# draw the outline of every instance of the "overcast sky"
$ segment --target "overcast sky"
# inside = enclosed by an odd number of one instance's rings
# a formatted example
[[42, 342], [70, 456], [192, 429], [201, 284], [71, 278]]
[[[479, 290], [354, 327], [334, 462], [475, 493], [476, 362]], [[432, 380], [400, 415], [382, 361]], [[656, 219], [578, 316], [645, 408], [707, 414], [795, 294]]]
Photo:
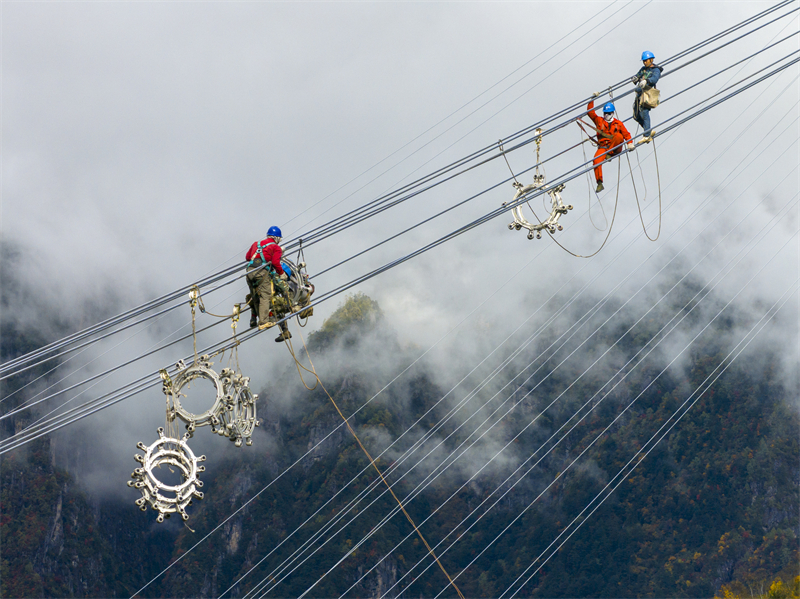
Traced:
[[[210, 2], [2, 2], [2, 239], [22, 251], [21, 266], [33, 287], [58, 311], [82, 309], [90, 301], [114, 301], [112, 312], [122, 311], [242, 260], [247, 247], [275, 224], [291, 237], [505, 136], [636, 73], [643, 49], [655, 52], [657, 63], [773, 4], [764, 2], [617, 2], [328, 3]], [[664, 211], [661, 237], [655, 244], [642, 237], [630, 179], [623, 180], [612, 242], [591, 263], [568, 255], [547, 239], [530, 241], [506, 228], [510, 218], [501, 217], [356, 289], [378, 300], [404, 340], [424, 348], [464, 318], [466, 345], [503, 338], [565, 281], [574, 286], [613, 264], [595, 285], [603, 293], [623, 281], [645, 257], [656, 251], [651, 263], [618, 291], [629, 294], [685, 245], [680, 275], [719, 242], [697, 271], [709, 277], [741, 250], [798, 191], [798, 70], [796, 66], [659, 139], [657, 172], [650, 145], [640, 150], [647, 222], [658, 214], [658, 174]], [[497, 160], [306, 251], [312, 274], [422, 219], [503, 181], [510, 173], [504, 161]], [[781, 294], [798, 275], [797, 204], [719, 287], [730, 297], [784, 244], [789, 244], [742, 294], [743, 306]], [[510, 200], [514, 191], [508, 184], [316, 280], [318, 290], [329, 289], [415, 249]], [[799, 28], [796, 14], [670, 76], [669, 68], [659, 85], [664, 99]], [[594, 251], [603, 240], [603, 213], [585, 179], [568, 183], [563, 199], [576, 208], [562, 219], [566, 230], [557, 237], [578, 254]], [[665, 103], [652, 112], [654, 126], [799, 47], [796, 36], [764, 55]], [[289, 359], [267, 334], [242, 347], [244, 368], [252, 370], [256, 389], [268, 383], [262, 365]], [[132, 355], [189, 321], [188, 309], [167, 324], [145, 332], [90, 366], [91, 373]], [[156, 392], [135, 401], [143, 425], [127, 435], [149, 442], [164, 399]], [[579, 128], [572, 125], [543, 140], [542, 159], [581, 141]], [[126, 373], [123, 383], [185, 356], [186, 345]], [[547, 166], [551, 179], [585, 160], [577, 148]], [[607, 193], [600, 198], [607, 218], [613, 209], [617, 162], [605, 166]], [[244, 297], [244, 283], [206, 301], [223, 311]], [[532, 145], [507, 157], [516, 173], [535, 164]], [[318, 309], [312, 329], [338, 305], [336, 299]], [[621, 119], [631, 116], [628, 96], [616, 104]], [[468, 316], [501, 285], [506, 285], [486, 306]], [[786, 346], [797, 348], [795, 331]]]

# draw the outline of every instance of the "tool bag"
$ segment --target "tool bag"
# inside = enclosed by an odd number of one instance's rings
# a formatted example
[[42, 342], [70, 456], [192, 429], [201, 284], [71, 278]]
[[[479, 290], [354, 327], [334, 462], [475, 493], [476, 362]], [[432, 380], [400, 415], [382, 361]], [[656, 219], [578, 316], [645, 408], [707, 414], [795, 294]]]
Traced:
[[654, 87], [649, 87], [644, 90], [640, 96], [640, 107], [646, 109], [652, 109], [657, 107], [660, 102], [660, 91]]

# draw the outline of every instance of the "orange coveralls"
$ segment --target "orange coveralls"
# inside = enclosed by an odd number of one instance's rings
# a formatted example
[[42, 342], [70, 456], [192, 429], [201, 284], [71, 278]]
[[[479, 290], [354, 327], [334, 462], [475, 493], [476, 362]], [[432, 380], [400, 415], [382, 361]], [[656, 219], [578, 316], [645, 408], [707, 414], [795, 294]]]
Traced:
[[[602, 117], [596, 115], [594, 109], [594, 103], [592, 99], [588, 105], [587, 110], [589, 110], [588, 115], [593, 121], [597, 129], [598, 148], [595, 154], [593, 162], [595, 166], [594, 171], [595, 177], [597, 182], [603, 182], [602, 164], [606, 159], [618, 154], [622, 151], [622, 144], [631, 140], [631, 135], [621, 121], [615, 118], [609, 123]], [[609, 148], [616, 148], [610, 151]]]

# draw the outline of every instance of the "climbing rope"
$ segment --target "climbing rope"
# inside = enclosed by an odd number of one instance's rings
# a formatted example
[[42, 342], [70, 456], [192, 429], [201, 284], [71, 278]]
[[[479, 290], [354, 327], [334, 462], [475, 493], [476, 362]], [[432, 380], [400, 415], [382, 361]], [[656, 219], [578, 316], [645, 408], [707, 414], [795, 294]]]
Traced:
[[[320, 383], [318, 376], [317, 376], [312, 363], [312, 369], [308, 368], [300, 362], [295, 353], [290, 338], [285, 340], [285, 344], [291, 355], [294, 361], [301, 381], [304, 387], [309, 391], [315, 390]], [[303, 376], [302, 371], [305, 371], [315, 377], [316, 381], [313, 387], [309, 387]], [[306, 355], [310, 357], [304, 341], [304, 347], [306, 350]]]
[[[310, 389], [303, 379], [301, 373], [300, 377], [306, 389], [312, 390], [319, 386], [328, 398], [374, 469], [390, 493], [428, 551], [457, 593], [460, 599], [465, 599], [463, 594], [436, 555], [431, 547], [398, 497], [374, 460], [331, 395], [325, 387], [315, 369], [302, 333], [299, 333], [310, 365], [310, 369], [301, 364], [297, 358], [290, 340], [285, 340], [287, 348], [295, 361], [299, 374], [303, 370], [313, 375], [316, 380], [314, 387]], [[305, 596], [310, 590], [309, 589], [299, 597]]]

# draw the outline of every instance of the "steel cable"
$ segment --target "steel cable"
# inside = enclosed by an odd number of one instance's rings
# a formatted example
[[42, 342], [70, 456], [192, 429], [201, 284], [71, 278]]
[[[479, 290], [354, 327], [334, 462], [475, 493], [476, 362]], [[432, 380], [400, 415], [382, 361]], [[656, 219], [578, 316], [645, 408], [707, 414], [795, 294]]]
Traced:
[[252, 592], [252, 591], [251, 590], [251, 592]]
[[[477, 518], [467, 529], [452, 542], [448, 548], [443, 551], [440, 555], [444, 555], [451, 548], [460, 540], [464, 533], [468, 532], [474, 525], [481, 520], [485, 514], [494, 507], [526, 476], [532, 471], [534, 467], [538, 465], [545, 457], [557, 447], [559, 443], [571, 433], [602, 401], [618, 386], [622, 383], [633, 370], [641, 364], [642, 364], [644, 359], [653, 352], [658, 345], [665, 339], [667, 335], [673, 331], [679, 324], [685, 320], [688, 316], [700, 303], [706, 297], [715, 289], [719, 282], [715, 283], [709, 290], [707, 285], [695, 294], [695, 296], [688, 301], [683, 307], [679, 309], [670, 321], [666, 324], [662, 326], [660, 330], [656, 332], [640, 350], [631, 358], [628, 361], [625, 365], [618, 370], [616, 374], [612, 375], [606, 383], [586, 402], [568, 419], [564, 423], [545, 443], [549, 443], [554, 437], [558, 433], [576, 416], [588, 405], [592, 406], [588, 412], [570, 428], [567, 432], [562, 435], [561, 439], [554, 445], [534, 464], [505, 491], [501, 496], [496, 499], [494, 503]], [[477, 507], [466, 517], [449, 533], [444, 537], [446, 538], [455, 532], [456, 528], [461, 525], [481, 507], [494, 493], [500, 490], [504, 484], [505, 484], [518, 473], [518, 471], [526, 464], [524, 463], [502, 483]], [[666, 328], [681, 312], [685, 312], [684, 313], [680, 320], [663, 336], [658, 341], [642, 358], [639, 358], [639, 354], [649, 345], [652, 340], [657, 338]], [[636, 361], [631, 370], [627, 372], [616, 382], [612, 388], [608, 390], [600, 400], [595, 403], [593, 403], [598, 394], [609, 384], [617, 377], [620, 376], [624, 369], [624, 368], [634, 362], [635, 359]], [[497, 535], [494, 540], [487, 545], [467, 566], [468, 567], [478, 559], [497, 539], [517, 521], [522, 514], [519, 514], [515, 519], [504, 528], [502, 532]], [[757, 247], [757, 244], [761, 242], [766, 237], [766, 233], [764, 233], [759, 241], [756, 242], [751, 246], [749, 250], [740, 256], [736, 263], [732, 266], [734, 268], [751, 252]], [[554, 483], [551, 483], [548, 487], [539, 494], [531, 503], [528, 507], [541, 497], [550, 487]], [[793, 206], [791, 205], [796, 203], [795, 200], [797, 196], [794, 197], [787, 205], [783, 210], [787, 210]], [[773, 219], [774, 221], [771, 226], [767, 232], [779, 224], [778, 220]], [[721, 270], [720, 268], [720, 273], [723, 273], [725, 269], [733, 260], [732, 258]], [[721, 280], [729, 274], [732, 270], [731, 268], [727, 273], [723, 274]], [[420, 561], [409, 571], [409, 573], [412, 569], [423, 562]], [[705, 293], [699, 300], [697, 299], [705, 290]], [[772, 263], [770, 262], [774, 259], [774, 255], [768, 262], [767, 264]], [[630, 407], [633, 403], [632, 401], [626, 408]], [[624, 335], [623, 334], [614, 345], [621, 339]], [[570, 467], [578, 460], [577, 459], [570, 465]], [[466, 567], [461, 570], [462, 574]], [[760, 231], [763, 232], [766, 226]], [[742, 288], [742, 289], [746, 288], [747, 284]], [[562, 394], [570, 388], [568, 387]], [[599, 437], [599, 436], [595, 438], [595, 442]], [[445, 505], [443, 503], [439, 509]], [[607, 350], [603, 355], [604, 355], [609, 351]], [[740, 251], [740, 255], [741, 254], [744, 250]], [[637, 323], [641, 321], [641, 319], [638, 320]], [[536, 455], [537, 451], [532, 455]], [[444, 541], [444, 539], [441, 540], [440, 543]], [[433, 548], [437, 548], [439, 544]], [[427, 571], [427, 568], [422, 572]], [[665, 368], [662, 373], [667, 369]], [[566, 471], [565, 469], [561, 474]], [[689, 347], [690, 344], [685, 347]], [[571, 383], [570, 386], [571, 387], [573, 383]], [[424, 520], [423, 522], [420, 524], [424, 524]], [[781, 251], [779, 249], [778, 253]], [[596, 359], [595, 363], [598, 361]], [[542, 447], [545, 445], [543, 443]], [[447, 501], [449, 501], [449, 497]], [[400, 582], [398, 579], [398, 583]]]
[[[797, 278], [794, 283], [788, 287], [786, 291], [761, 318], [719, 364], [684, 402], [679, 408], [679, 410], [688, 405], [669, 427], [655, 442], [650, 444], [669, 422], [669, 420], [658, 430], [618, 473], [567, 527], [564, 532], [575, 523], [599, 496], [603, 492], [607, 489], [613, 481], [619, 478], [619, 481], [611, 490], [581, 522], [544, 562], [523, 583], [511, 596], [515, 596], [545, 564], [594, 513], [633, 471], [671, 431], [677, 424], [699, 400], [714, 384], [763, 329], [767, 323], [761, 324], [768, 316], [770, 320], [774, 317], [791, 297], [792, 288], [796, 288], [798, 283]], [[725, 365], [709, 384], [708, 381], [724, 362]], [[758, 331], [745, 343], [745, 340], [757, 327]], [[555, 541], [533, 562], [539, 560]], [[743, 342], [744, 346], [740, 351], [736, 351]], [[556, 541], [562, 536], [563, 532], [556, 537]], [[625, 476], [618, 478], [625, 471]], [[679, 412], [673, 412], [673, 417]], [[626, 469], [633, 464], [629, 471]], [[727, 361], [732, 355], [733, 359]], [[769, 316], [770, 312], [774, 313]], [[509, 588], [504, 593], [508, 592]]]
[[[532, 194], [493, 211], [426, 245], [413, 252], [384, 265], [324, 294], [319, 298], [310, 304], [312, 306], [342, 293], [357, 285], [378, 275], [450, 240], [504, 213], [509, 209], [522, 202], [542, 194]], [[732, 92], [708, 106], [684, 118], [678, 123], [668, 127], [665, 132], [670, 130], [685, 122], [730, 99], [794, 64], [800, 59], [795, 60], [778, 68], [741, 88]], [[586, 169], [570, 175], [563, 176], [556, 181], [561, 184], [585, 173], [591, 169]], [[259, 333], [261, 331], [254, 331], [240, 337], [235, 343], [243, 342]], [[211, 348], [220, 346], [225, 347], [225, 343], [231, 343], [230, 339], [216, 344]], [[672, 118], [676, 117], [692, 109], [689, 109]], [[200, 353], [208, 353], [208, 349]], [[726, 89], [731, 89], [735, 84]]]
[[[101, 328], [107, 328], [126, 319], [126, 315], [137, 315], [149, 309], [148, 307], [140, 307], [139, 309], [134, 309], [112, 319], [110, 319], [83, 331], [75, 334], [64, 339], [39, 349], [34, 355], [42, 355], [72, 341], [85, 338]], [[744, 21], [729, 31], [723, 32], [698, 45], [698, 48], [708, 44], [722, 36], [727, 35], [729, 32], [742, 27], [764, 16], [788, 3], [786, 2], [778, 5]], [[31, 356], [21, 356], [0, 366], [0, 373], [3, 373], [13, 366], [20, 363], [20, 361], [24, 361]], [[240, 266], [233, 266], [220, 274], [209, 277], [207, 281], [212, 282], [221, 279], [237, 270]], [[174, 299], [186, 292], [188, 287], [158, 299], [163, 300], [160, 305], [167, 301]], [[681, 56], [693, 50], [689, 49], [679, 56]], [[160, 300], [153, 300], [153, 305]], [[201, 285], [209, 284], [206, 282], [201, 282]], [[773, 21], [762, 26], [762, 27], [772, 23]], [[145, 306], [149, 306], [151, 304], [145, 304]], [[668, 59], [668, 62], [673, 59]]]

